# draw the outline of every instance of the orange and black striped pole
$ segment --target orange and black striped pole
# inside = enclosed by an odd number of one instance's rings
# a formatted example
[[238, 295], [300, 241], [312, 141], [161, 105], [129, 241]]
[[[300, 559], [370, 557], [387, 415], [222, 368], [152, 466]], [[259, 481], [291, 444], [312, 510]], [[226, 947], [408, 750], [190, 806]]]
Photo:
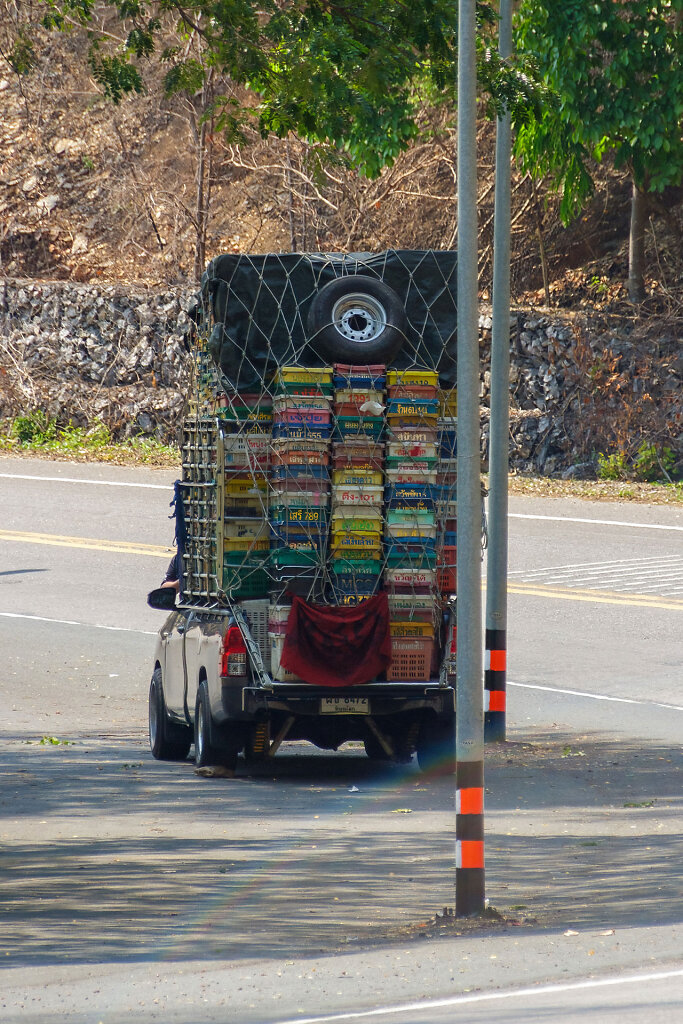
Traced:
[[458, 37], [458, 273], [457, 277], [458, 493], [457, 625], [458, 653], [456, 668], [456, 915], [465, 918], [484, 912], [483, 754], [484, 748], [481, 589], [481, 497], [480, 468], [477, 215], [476, 92], [476, 21], [475, 0], [459, 0]]
[[[485, 637], [484, 685], [485, 737], [486, 741], [505, 741], [506, 734], [506, 630], [486, 628]], [[487, 590], [487, 615], [490, 610], [488, 600], [488, 587]]]
[[458, 760], [456, 770], [456, 915], [462, 917], [467, 917], [482, 913], [485, 905], [484, 824], [484, 761], [466, 761]]
[[[489, 533], [487, 565], [485, 683], [485, 740], [490, 741], [504, 741], [506, 737], [506, 637], [507, 613], [508, 511], [509, 426], [510, 310], [510, 173], [511, 125], [509, 113], [505, 112], [497, 120], [494, 228], [494, 246], [489, 451], [489, 488], [488, 511]], [[503, 60], [508, 60], [512, 51], [512, 0], [500, 0], [499, 51]]]

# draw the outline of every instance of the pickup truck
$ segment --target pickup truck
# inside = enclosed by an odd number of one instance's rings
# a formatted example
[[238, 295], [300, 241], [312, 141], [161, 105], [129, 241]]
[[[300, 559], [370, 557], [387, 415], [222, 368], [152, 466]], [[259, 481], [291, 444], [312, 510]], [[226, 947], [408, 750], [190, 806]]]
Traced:
[[[194, 376], [183, 428], [182, 477], [176, 484], [176, 535], [181, 569], [178, 598], [170, 587], [151, 592], [149, 604], [170, 612], [158, 635], [149, 694], [149, 741], [154, 758], [186, 760], [193, 744], [196, 764], [235, 766], [241, 754], [249, 764], [273, 757], [284, 741], [303, 740], [332, 751], [349, 741], [361, 741], [370, 758], [402, 763], [416, 755], [422, 769], [453, 771], [455, 724], [455, 572], [457, 541], [457, 402], [455, 392], [455, 253], [408, 252], [367, 255], [222, 256], [211, 262], [204, 277], [193, 345]], [[372, 639], [340, 646], [340, 637], [364, 636], [357, 623], [374, 617]], [[326, 616], [322, 637], [301, 624], [321, 610]], [[343, 631], [354, 616], [356, 633]]]

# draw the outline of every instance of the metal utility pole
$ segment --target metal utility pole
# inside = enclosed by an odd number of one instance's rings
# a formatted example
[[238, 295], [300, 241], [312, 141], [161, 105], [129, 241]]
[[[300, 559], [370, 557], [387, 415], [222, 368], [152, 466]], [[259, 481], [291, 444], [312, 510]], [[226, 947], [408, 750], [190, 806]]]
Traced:
[[456, 680], [456, 916], [473, 916], [484, 911], [484, 833], [483, 828], [484, 756], [482, 660], [481, 571], [480, 559], [481, 513], [479, 395], [476, 115], [476, 31], [475, 0], [459, 0], [458, 53], [458, 143], [457, 166], [458, 213], [457, 346], [458, 431], [457, 469], [458, 485], [457, 633], [458, 645]]
[[[487, 569], [485, 655], [485, 735], [487, 741], [503, 741], [506, 737], [506, 663], [508, 524], [509, 400], [510, 279], [510, 187], [511, 119], [507, 111], [497, 122], [495, 180], [494, 242], [489, 455], [489, 492], [488, 515], [489, 535]], [[499, 51], [502, 58], [510, 57], [512, 48], [512, 0], [500, 0]]]

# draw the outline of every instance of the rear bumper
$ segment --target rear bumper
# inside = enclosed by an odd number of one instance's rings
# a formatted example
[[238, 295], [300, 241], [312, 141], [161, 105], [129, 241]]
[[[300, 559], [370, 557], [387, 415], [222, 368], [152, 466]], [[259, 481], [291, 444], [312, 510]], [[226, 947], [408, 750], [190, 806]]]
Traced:
[[437, 681], [416, 683], [381, 683], [345, 688], [318, 687], [307, 684], [273, 684], [272, 688], [246, 687], [242, 690], [242, 714], [246, 717], [259, 717], [271, 711], [285, 712], [297, 716], [321, 716], [321, 698], [333, 696], [340, 697], [367, 697], [369, 702], [369, 715], [374, 716], [392, 715], [419, 710], [428, 710], [443, 718], [451, 718], [455, 712], [455, 690], [452, 686], [440, 687]]

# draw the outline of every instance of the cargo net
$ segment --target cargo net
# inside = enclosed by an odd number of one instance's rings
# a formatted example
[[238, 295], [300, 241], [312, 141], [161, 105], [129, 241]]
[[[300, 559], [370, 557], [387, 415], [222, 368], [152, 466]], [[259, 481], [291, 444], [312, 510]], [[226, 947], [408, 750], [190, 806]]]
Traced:
[[[384, 589], [390, 606], [393, 661], [386, 679], [430, 679], [443, 659], [444, 608], [456, 589], [457, 535], [457, 402], [455, 389], [440, 374], [442, 348], [430, 355], [430, 346], [401, 347], [403, 366], [329, 361], [329, 365], [314, 365], [304, 346], [286, 349], [287, 362], [281, 362], [282, 336], [274, 347], [268, 337], [258, 360], [252, 362], [243, 345], [228, 377], [225, 358], [216, 362], [215, 327], [211, 338], [197, 343], [195, 385], [183, 450], [183, 484], [189, 538], [183, 556], [182, 590], [185, 601], [227, 603], [264, 600], [268, 614], [269, 660], [275, 680], [294, 679], [278, 665], [293, 593], [323, 605], [357, 605]], [[247, 383], [253, 372], [261, 374], [258, 387]]]

